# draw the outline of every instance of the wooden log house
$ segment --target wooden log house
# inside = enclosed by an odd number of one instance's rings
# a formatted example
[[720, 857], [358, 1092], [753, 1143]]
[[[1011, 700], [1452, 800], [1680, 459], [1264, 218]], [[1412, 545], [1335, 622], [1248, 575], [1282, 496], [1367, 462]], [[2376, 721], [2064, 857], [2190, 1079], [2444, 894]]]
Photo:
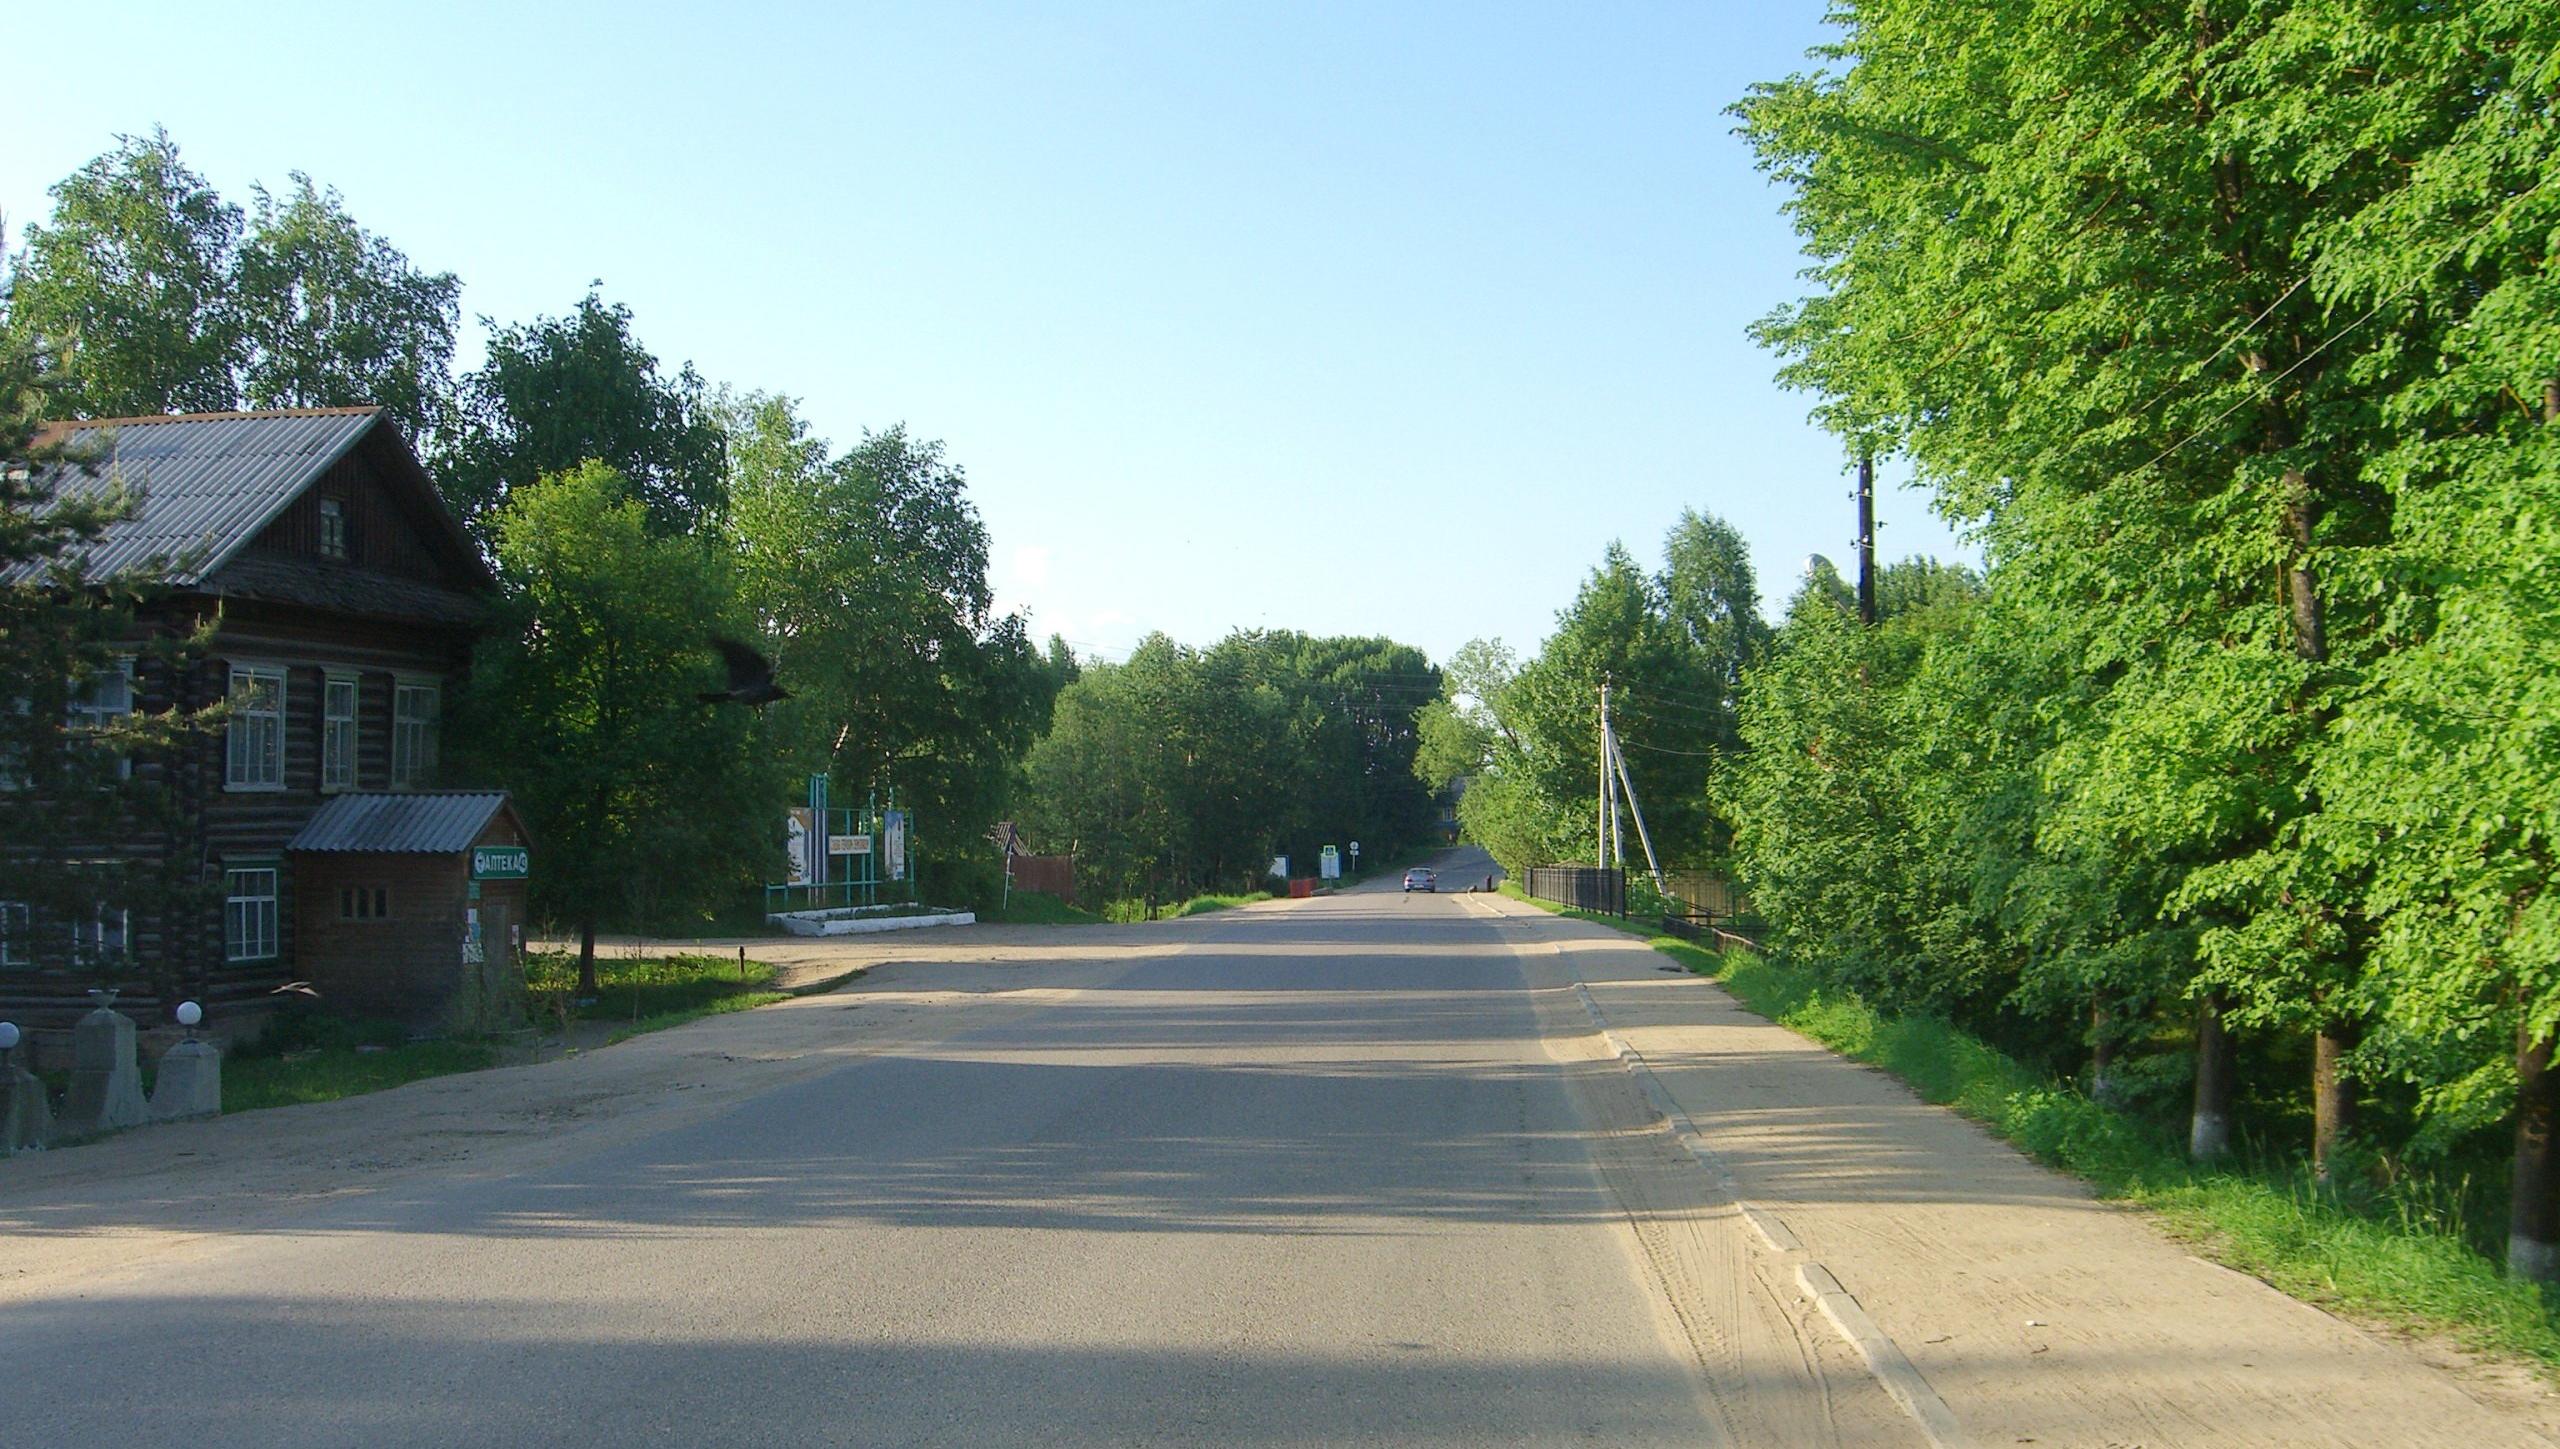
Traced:
[[[48, 435], [95, 449], [142, 500], [91, 553], [94, 575], [162, 563], [167, 588], [144, 606], [137, 623], [148, 634], [185, 637], [211, 619], [211, 645], [177, 671], [144, 657], [81, 701], [101, 713], [231, 701], [229, 721], [170, 757], [135, 761], [174, 791], [178, 824], [168, 838], [100, 843], [121, 855], [177, 854], [209, 888], [204, 908], [152, 914], [107, 903], [63, 946], [8, 897], [0, 860], [0, 1015], [37, 1030], [66, 1027], [88, 1005], [84, 990], [128, 960], [136, 986], [158, 977], [232, 1029], [253, 1025], [279, 984], [327, 975], [345, 980], [360, 962], [307, 960], [304, 937], [334, 953], [373, 951], [406, 963], [427, 933], [460, 965], [463, 933], [448, 857], [384, 855], [366, 891], [327, 901], [300, 901], [293, 844], [324, 806], [368, 794], [402, 795], [438, 786], [441, 722], [496, 584], [396, 425], [377, 407], [142, 417], [50, 425]], [[175, 1007], [149, 989], [129, 990], [119, 1005], [149, 1026]], [[311, 930], [343, 897], [370, 930]]]

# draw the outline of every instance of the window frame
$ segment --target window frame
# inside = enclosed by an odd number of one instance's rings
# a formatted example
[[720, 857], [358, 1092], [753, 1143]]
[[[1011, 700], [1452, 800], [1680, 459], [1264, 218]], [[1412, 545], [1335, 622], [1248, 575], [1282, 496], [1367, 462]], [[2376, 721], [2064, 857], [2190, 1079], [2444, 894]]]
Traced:
[[[324, 672], [321, 690], [320, 771], [319, 788], [326, 794], [360, 788], [361, 710], [361, 678], [355, 673], [340, 671]], [[342, 686], [347, 692], [347, 711], [343, 716], [333, 712], [333, 696]], [[343, 725], [343, 745], [339, 736]]]
[[0, 969], [32, 968], [36, 965], [33, 954], [33, 911], [28, 901], [0, 900]]
[[[114, 727], [113, 722], [132, 716], [136, 709], [136, 661], [134, 656], [121, 654], [111, 657], [107, 666], [74, 683], [67, 693], [65, 709], [67, 729], [73, 733], [101, 734]], [[99, 681], [115, 678], [121, 686], [121, 707], [107, 708], [94, 703], [90, 697]], [[130, 754], [119, 754], [117, 774], [119, 778], [131, 778], [133, 763]]]
[[[225, 724], [225, 756], [224, 789], [229, 792], [283, 792], [286, 788], [287, 725], [290, 699], [290, 668], [284, 664], [249, 660], [229, 660], [224, 699], [232, 711]], [[253, 722], [271, 722], [273, 733], [273, 779], [243, 778], [243, 725]], [[275, 687], [273, 709], [248, 710], [241, 707], [239, 690], [243, 681], [271, 681]]]
[[[94, 905], [90, 913], [72, 921], [70, 957], [75, 966], [93, 967], [114, 962], [132, 962], [134, 957], [130, 907], [113, 907], [101, 902]], [[111, 917], [115, 922], [115, 954], [108, 955], [107, 924]]]
[[349, 513], [344, 499], [324, 496], [317, 500], [315, 527], [319, 557], [342, 562], [351, 559], [351, 534]]
[[[282, 860], [272, 857], [246, 857], [224, 861], [223, 957], [225, 965], [252, 964], [281, 959], [281, 936]], [[235, 929], [241, 907], [254, 909], [260, 902], [265, 906], [263, 939], [252, 940], [248, 931]], [[265, 894], [244, 893], [234, 879], [239, 876], [266, 875], [268, 888]], [[237, 949], [243, 941], [253, 948], [263, 944], [264, 952]]]
[[388, 885], [341, 885], [338, 918], [341, 922], [367, 925], [386, 924], [392, 919]]
[[[440, 751], [442, 681], [412, 676], [394, 676], [391, 694], [390, 788], [396, 791], [425, 789], [433, 781]], [[413, 694], [424, 694], [430, 702], [429, 713], [421, 720], [404, 715], [403, 704]]]

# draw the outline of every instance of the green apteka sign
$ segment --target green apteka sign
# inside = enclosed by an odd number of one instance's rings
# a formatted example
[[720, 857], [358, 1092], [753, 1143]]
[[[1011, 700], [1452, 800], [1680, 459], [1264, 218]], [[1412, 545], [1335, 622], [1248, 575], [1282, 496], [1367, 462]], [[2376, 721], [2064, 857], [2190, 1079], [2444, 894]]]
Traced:
[[471, 880], [525, 879], [529, 873], [529, 848], [524, 846], [475, 846], [471, 852]]

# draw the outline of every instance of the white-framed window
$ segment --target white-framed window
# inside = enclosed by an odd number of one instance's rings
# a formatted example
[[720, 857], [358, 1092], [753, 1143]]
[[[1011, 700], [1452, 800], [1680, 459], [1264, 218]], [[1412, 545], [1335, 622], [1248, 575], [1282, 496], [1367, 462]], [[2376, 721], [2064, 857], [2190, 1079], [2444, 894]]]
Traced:
[[340, 889], [340, 916], [342, 920], [372, 922], [388, 920], [390, 916], [387, 887], [379, 885], [367, 886], [345, 886]]
[[31, 778], [26, 761], [18, 757], [32, 732], [22, 723], [32, 711], [32, 702], [26, 694], [21, 693], [0, 701], [0, 712], [12, 717], [0, 729], [0, 791], [17, 791], [27, 787]]
[[100, 904], [87, 916], [75, 918], [72, 924], [72, 957], [76, 964], [94, 965], [130, 959], [130, 913], [127, 909]]
[[318, 504], [318, 544], [320, 554], [328, 559], [344, 560], [349, 557], [347, 516], [344, 502], [334, 498], [322, 498]]
[[24, 902], [0, 901], [0, 967], [24, 967], [33, 965], [31, 929], [32, 921], [29, 906]]
[[[134, 710], [134, 660], [122, 656], [75, 684], [70, 692], [67, 711], [69, 728], [75, 733], [98, 734], [110, 729]], [[125, 756], [118, 761], [118, 775], [128, 777], [131, 773], [131, 759]]]
[[233, 664], [229, 676], [229, 717], [227, 723], [226, 788], [237, 790], [279, 790], [283, 788], [287, 672], [280, 666]]
[[394, 686], [394, 702], [391, 775], [394, 789], [420, 788], [431, 782], [437, 758], [440, 694], [436, 685], [401, 682]]
[[225, 869], [224, 951], [226, 963], [271, 960], [279, 954], [278, 869], [270, 864]]
[[330, 675], [323, 682], [323, 706], [321, 788], [325, 791], [352, 789], [357, 783], [358, 738], [358, 680], [352, 676]]

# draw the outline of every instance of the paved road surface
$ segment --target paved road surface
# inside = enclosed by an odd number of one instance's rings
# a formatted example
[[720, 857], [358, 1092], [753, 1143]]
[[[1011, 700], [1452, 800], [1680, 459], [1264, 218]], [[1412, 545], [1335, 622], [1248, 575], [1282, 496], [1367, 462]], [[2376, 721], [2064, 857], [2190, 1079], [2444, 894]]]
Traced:
[[[0, 1444], [733, 1444], [1914, 1444], [1920, 1435], [1660, 1120], [1584, 1013], [1575, 942], [1602, 933], [1468, 895], [1403, 896], [1392, 883], [1158, 926], [1057, 931], [1052, 946], [916, 942], [846, 991], [657, 1035], [569, 1061], [438, 1080], [363, 1100], [165, 1128], [0, 1166]], [[1961, 1257], [1915, 1235], [1866, 1232], [1852, 1193], [1830, 1205], [1776, 1132], [1821, 1133], [1859, 1116], [1930, 1110], [1836, 1090], [1813, 1119], [1747, 1093], [1765, 1071], [1872, 1079], [1829, 1058], [1783, 1056], [1758, 1037], [1718, 1057], [1684, 1050], [1662, 1002], [1703, 1001], [1712, 988], [1663, 977], [1609, 939], [1592, 980], [1671, 1081], [1750, 1115], [1688, 1109], [1763, 1165], [1794, 1163], [1787, 1208], [1875, 1289], [1914, 1284], [1879, 1313], [2008, 1314], [2010, 1300], [1963, 1301]], [[2474, 1444], [2508, 1441], [2449, 1378], [2390, 1345], [2335, 1364], [2305, 1331], [2284, 1393], [2263, 1402], [2212, 1385], [2234, 1414], [2145, 1415], [2031, 1380], [2040, 1348], [1911, 1347], [1967, 1391], [1983, 1422], [2182, 1425], [2176, 1438], [2058, 1433], [2044, 1442], [2285, 1442], [2294, 1409], [2415, 1375], [2429, 1426]], [[2082, 1204], [2081, 1230], [2161, 1246], [2134, 1219]], [[2175, 1386], [2182, 1361], [2175, 1331], [2149, 1324], [2149, 1372]], [[2010, 1209], [1938, 1185], [1951, 1225]], [[2239, 1312], [2307, 1312], [2251, 1284]], [[2094, 1247], [2078, 1261], [2104, 1287], [2111, 1261]]]
[[[592, 1147], [569, 1130], [544, 1165], [426, 1177], [309, 1208], [153, 1270], [9, 1306], [0, 1319], [0, 1423], [14, 1444], [624, 1443], [1712, 1443], [1759, 1413], [1731, 1401], [1760, 1386], [1709, 1378], [1600, 1171], [1569, 1067], [1553, 1059], [1499, 931], [1453, 896], [1408, 898], [1391, 888], [1214, 919], [1104, 982], [1011, 1020], [912, 1051], [890, 1048], [674, 1128]], [[1817, 1379], [1799, 1372], [1787, 1417], [1822, 1413]], [[1849, 1422], [1901, 1435], [1881, 1400]], [[1621, 1073], [1586, 1062], [1589, 1083], [1623, 1091]], [[1878, 1397], [1839, 1360], [1852, 1399]]]

